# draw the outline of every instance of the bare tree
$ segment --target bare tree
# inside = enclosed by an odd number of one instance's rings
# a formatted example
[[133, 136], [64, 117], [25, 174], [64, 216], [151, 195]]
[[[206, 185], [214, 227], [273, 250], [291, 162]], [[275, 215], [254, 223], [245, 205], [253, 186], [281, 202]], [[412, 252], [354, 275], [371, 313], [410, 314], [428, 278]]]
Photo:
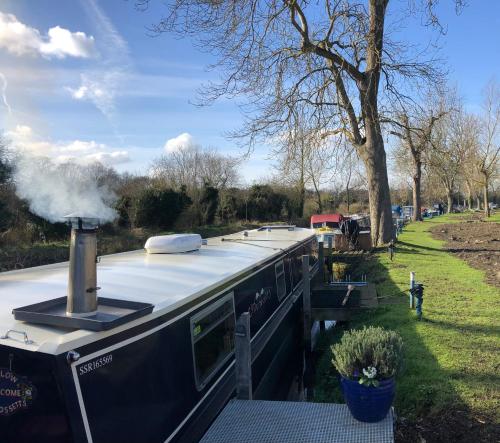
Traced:
[[352, 191], [363, 186], [366, 186], [366, 180], [364, 176], [364, 172], [361, 167], [360, 160], [355, 149], [354, 151], [347, 141], [343, 145], [343, 149], [338, 149], [335, 158], [335, 164], [333, 173], [334, 177], [333, 180], [337, 188], [345, 191], [346, 205], [346, 209], [348, 213], [350, 212], [352, 200]]
[[324, 204], [321, 190], [324, 186], [324, 185], [330, 181], [332, 169], [332, 165], [331, 148], [326, 144], [316, 138], [316, 149], [308, 159], [307, 167], [309, 182], [313, 188], [317, 206], [317, 213], [322, 213], [324, 209]]
[[469, 114], [465, 114], [461, 116], [460, 129], [457, 134], [463, 150], [463, 158], [462, 158], [460, 175], [466, 190], [466, 205], [469, 210], [473, 210], [473, 198], [478, 197], [481, 193], [481, 179], [478, 167], [478, 156], [480, 129], [480, 120], [473, 115]]
[[496, 81], [491, 81], [487, 86], [484, 92], [483, 114], [481, 120], [481, 126], [480, 140], [477, 151], [477, 166], [481, 179], [481, 183], [483, 190], [483, 203], [486, 218], [490, 216], [489, 197], [489, 186], [492, 178], [498, 174], [498, 158], [500, 150], [500, 87]]
[[[379, 89], [383, 86], [386, 93], [394, 99], [404, 100], [403, 85], [396, 79], [437, 78], [431, 63], [421, 63], [400, 44], [390, 41], [384, 32], [389, 0], [370, 0], [366, 2], [342, 0], [323, 0], [319, 2], [308, 2], [304, 0], [256, 0], [224, 1], [174, 0], [167, 3], [169, 13], [152, 28], [157, 32], [172, 31], [192, 36], [202, 48], [215, 54], [222, 78], [221, 83], [209, 85], [204, 91], [204, 97], [208, 102], [224, 95], [231, 97], [241, 95], [250, 100], [247, 110], [248, 123], [241, 135], [251, 139], [282, 133], [295, 106], [306, 106], [310, 119], [315, 119], [318, 126], [331, 133], [345, 135], [356, 149], [365, 166], [370, 200], [371, 227], [374, 245], [387, 242], [392, 238], [392, 221], [385, 151], [379, 115]], [[437, 0], [420, 0], [426, 10], [429, 24], [438, 24], [434, 10]], [[139, 6], [146, 7], [150, 0], [136, 0]]]
[[238, 174], [237, 170], [238, 160], [232, 157], [219, 154], [215, 149], [201, 147], [197, 146], [187, 146], [170, 153], [164, 155], [153, 161], [150, 170], [151, 176], [156, 180], [161, 182], [165, 185], [177, 189], [184, 188], [189, 191], [194, 191], [201, 188], [206, 185], [212, 186], [218, 189], [223, 189], [237, 184], [238, 180]]
[[[239, 178], [237, 168], [238, 160], [232, 157], [223, 155], [211, 148], [204, 148], [198, 145], [187, 145], [173, 152], [168, 153], [153, 161], [150, 171], [154, 184], [180, 191], [185, 191], [192, 201], [193, 219], [197, 219], [200, 224], [206, 222], [206, 205], [207, 191], [213, 195], [214, 188], [219, 202], [226, 201], [228, 189], [238, 184]], [[220, 214], [222, 219], [224, 214]]]
[[455, 91], [451, 91], [445, 98], [443, 96], [442, 109], [450, 110], [436, 122], [430, 139], [432, 148], [425, 151], [425, 164], [429, 175], [437, 177], [445, 190], [447, 201], [447, 210], [449, 214], [452, 211], [453, 203], [453, 196], [456, 190], [456, 186], [461, 174], [463, 162], [470, 148], [467, 140], [469, 130], [468, 119], [461, 106], [460, 101]]
[[301, 121], [295, 121], [295, 122], [272, 151], [272, 158], [277, 158], [277, 163], [274, 165], [281, 179], [291, 186], [296, 188], [298, 193], [298, 212], [299, 217], [303, 217], [306, 193], [307, 171], [307, 158], [311, 149], [305, 138], [305, 130], [302, 126]]
[[443, 110], [437, 111], [420, 107], [415, 107], [414, 115], [412, 117], [409, 111], [404, 110], [398, 113], [397, 118], [392, 122], [394, 129], [390, 133], [400, 139], [402, 148], [410, 154], [412, 183], [413, 205], [414, 209], [413, 214], [413, 221], [422, 221], [421, 209], [422, 205], [421, 191], [422, 173], [422, 167], [425, 157], [425, 152], [431, 147], [431, 142], [432, 132], [436, 122], [447, 112]]
[[473, 210], [473, 202], [475, 198], [477, 202], [477, 200], [481, 191], [478, 185], [479, 179], [475, 162], [477, 158], [470, 156], [472, 155], [467, 154], [463, 162], [462, 175], [466, 191], [466, 205], [468, 210]]
[[290, 126], [289, 130], [281, 136], [272, 153], [278, 161], [275, 167], [284, 179], [297, 188], [299, 195], [299, 212], [301, 217], [303, 213], [307, 186], [313, 188], [317, 206], [318, 213], [322, 213], [323, 207], [321, 188], [330, 178], [329, 173], [333, 167], [332, 160], [332, 153], [337, 149], [334, 145], [335, 139], [321, 137], [321, 132], [316, 128], [308, 127], [304, 116], [295, 111], [293, 119], [289, 120]]

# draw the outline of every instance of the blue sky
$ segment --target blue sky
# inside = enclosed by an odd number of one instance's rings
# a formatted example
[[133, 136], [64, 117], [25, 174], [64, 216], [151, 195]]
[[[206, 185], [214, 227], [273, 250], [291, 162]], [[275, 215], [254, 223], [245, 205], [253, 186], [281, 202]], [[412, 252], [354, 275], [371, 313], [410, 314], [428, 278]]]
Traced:
[[[122, 171], [145, 172], [152, 159], [162, 154], [167, 141], [187, 132], [200, 144], [219, 148], [220, 152], [237, 154], [242, 152], [223, 136], [228, 131], [239, 128], [242, 120], [236, 103], [224, 99], [210, 107], [198, 108], [189, 103], [196, 99], [196, 89], [209, 79], [217, 79], [217, 72], [207, 72], [206, 65], [213, 61], [209, 55], [196, 50], [188, 39], [180, 40], [166, 34], [155, 37], [148, 35], [147, 26], [158, 20], [164, 8], [159, 0], [146, 12], [136, 11], [133, 0], [2, 0], [0, 6], [0, 92], [4, 87], [6, 104], [0, 99], [0, 126], [13, 140], [27, 144], [40, 152], [62, 157], [81, 156], [98, 159]], [[482, 87], [500, 70], [500, 2], [496, 0], [475, 1], [457, 17], [451, 0], [440, 0], [440, 16], [447, 29], [447, 34], [441, 38], [441, 56], [447, 60], [452, 84], [456, 83], [470, 110], [479, 108]], [[271, 161], [266, 160], [268, 147], [260, 145], [241, 169], [246, 182], [271, 174]], [[431, 35], [414, 20], [402, 33], [414, 43], [426, 42]], [[390, 11], [398, 13], [407, 0], [391, 0]], [[17, 41], [6, 34], [20, 31]]]

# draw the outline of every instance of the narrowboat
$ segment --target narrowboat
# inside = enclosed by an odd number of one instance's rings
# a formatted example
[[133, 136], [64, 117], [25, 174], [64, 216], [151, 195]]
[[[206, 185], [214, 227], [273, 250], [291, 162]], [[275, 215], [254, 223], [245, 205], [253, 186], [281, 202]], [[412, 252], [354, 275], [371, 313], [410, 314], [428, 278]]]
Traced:
[[301, 353], [302, 255], [310, 255], [311, 273], [317, 269], [317, 241], [314, 231], [292, 226], [272, 226], [204, 240], [194, 238], [196, 246], [188, 246], [193, 238], [182, 236], [168, 239], [172, 250], [163, 250], [161, 240], [149, 242], [149, 249], [103, 256], [96, 260], [95, 229], [79, 220], [73, 224], [69, 262], [0, 273], [0, 441], [4, 443], [35, 442], [39, 443], [76, 442], [114, 443], [197, 442], [235, 392], [234, 332], [236, 320], [242, 313], [249, 312], [251, 317], [252, 381], [254, 399], [284, 399], [291, 383], [303, 373], [303, 357]]

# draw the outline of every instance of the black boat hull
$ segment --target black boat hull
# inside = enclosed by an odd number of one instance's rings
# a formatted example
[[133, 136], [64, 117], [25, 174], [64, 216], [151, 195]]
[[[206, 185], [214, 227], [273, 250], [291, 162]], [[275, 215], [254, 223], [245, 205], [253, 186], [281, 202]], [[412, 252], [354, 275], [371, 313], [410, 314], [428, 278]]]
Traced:
[[[255, 358], [252, 365], [254, 397], [262, 399], [283, 399], [293, 378], [301, 375], [303, 358], [301, 351], [301, 258], [303, 254], [315, 255], [316, 239], [311, 238], [230, 281], [178, 309], [134, 327], [74, 350], [80, 358], [69, 363], [67, 353], [56, 356], [31, 352], [0, 346], [0, 367], [5, 367], [24, 377], [33, 384], [36, 397], [22, 410], [0, 416], [0, 442], [107, 442], [194, 442], [198, 440], [235, 391], [234, 357], [232, 353], [224, 359], [200, 382], [194, 367], [193, 320], [211, 306], [231, 300], [235, 318], [245, 311], [251, 312], [252, 347]], [[283, 261], [285, 283], [278, 282], [277, 273]]]

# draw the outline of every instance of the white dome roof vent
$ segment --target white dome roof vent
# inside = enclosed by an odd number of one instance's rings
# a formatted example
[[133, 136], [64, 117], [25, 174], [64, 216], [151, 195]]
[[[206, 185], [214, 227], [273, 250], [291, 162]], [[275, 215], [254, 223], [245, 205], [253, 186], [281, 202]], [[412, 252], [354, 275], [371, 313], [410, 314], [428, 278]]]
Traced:
[[173, 235], [154, 236], [149, 238], [146, 242], [144, 247], [149, 254], [166, 254], [181, 253], [193, 251], [200, 249], [202, 244], [202, 237], [198, 234], [171, 234]]

